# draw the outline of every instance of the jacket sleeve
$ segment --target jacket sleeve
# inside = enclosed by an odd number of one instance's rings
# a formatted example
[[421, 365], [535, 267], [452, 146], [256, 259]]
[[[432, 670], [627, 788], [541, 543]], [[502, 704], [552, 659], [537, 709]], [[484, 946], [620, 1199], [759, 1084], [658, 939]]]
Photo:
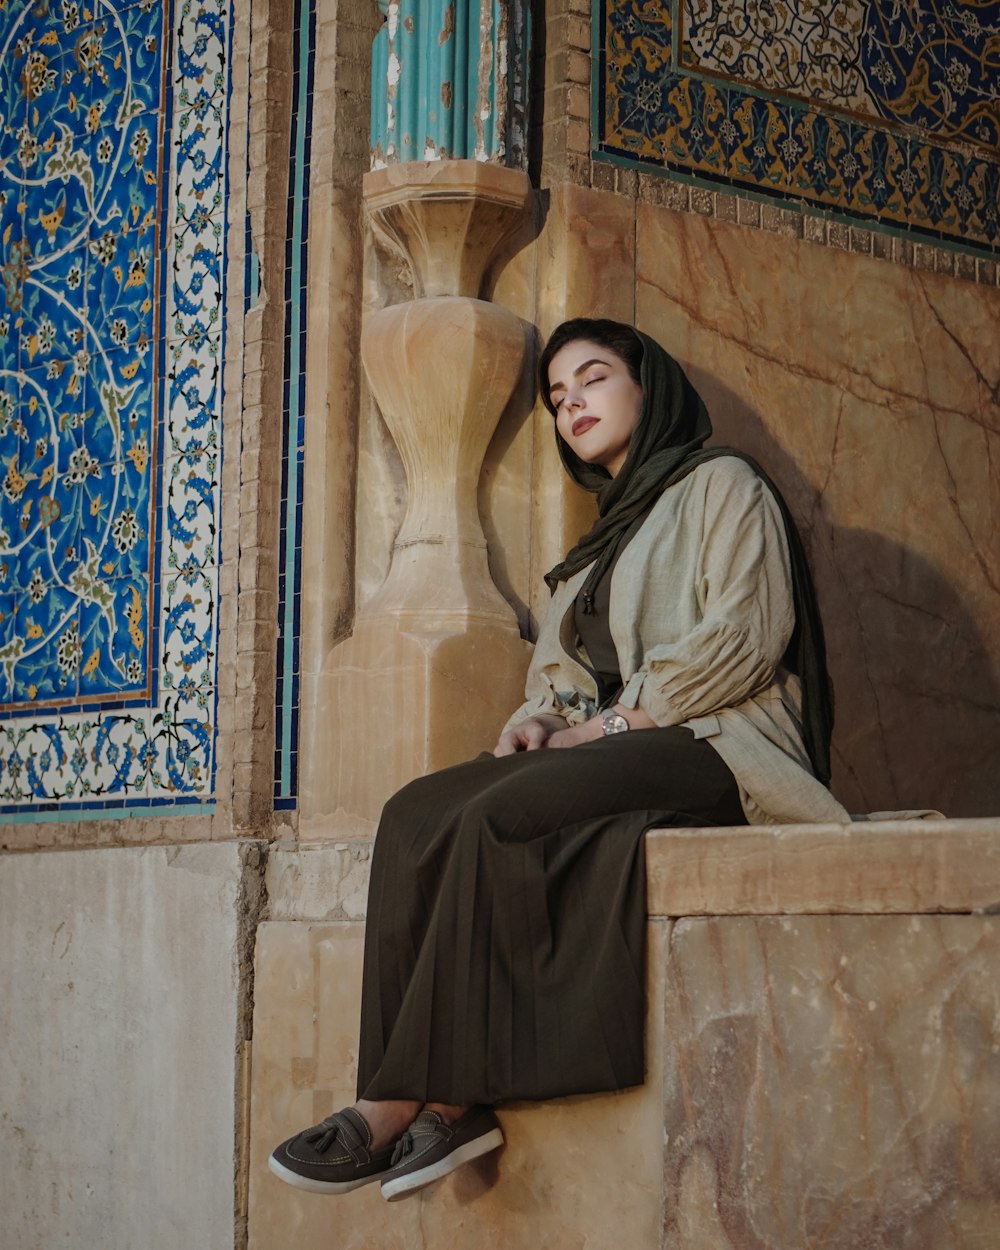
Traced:
[[579, 724], [590, 718], [596, 710], [596, 704], [579, 691], [557, 691], [546, 674], [541, 673], [537, 683], [544, 687], [540, 692], [527, 699], [511, 716], [501, 730], [501, 734], [532, 716], [546, 714], [562, 716], [566, 721], [568, 727]]
[[[788, 645], [795, 622], [790, 567], [783, 522], [775, 499], [759, 477], [748, 468], [746, 472], [708, 474], [706, 482], [703, 517], [683, 516], [681, 522], [693, 528], [695, 595], [702, 616], [694, 628], [680, 637], [645, 637], [649, 612], [644, 612], [643, 657], [641, 667], [628, 681], [619, 702], [626, 707], [640, 706], [659, 725], [674, 725], [742, 703], [770, 683]], [[669, 619], [669, 600], [665, 602], [663, 617]], [[649, 587], [646, 593], [655, 599], [657, 588]]]

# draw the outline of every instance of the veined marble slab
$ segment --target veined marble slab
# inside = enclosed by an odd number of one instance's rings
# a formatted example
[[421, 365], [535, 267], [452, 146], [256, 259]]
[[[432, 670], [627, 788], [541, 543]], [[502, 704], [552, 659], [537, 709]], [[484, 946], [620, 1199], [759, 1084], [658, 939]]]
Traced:
[[994, 1250], [1000, 1219], [1000, 923], [989, 917], [801, 917], [687, 920], [677, 923], [672, 936], [663, 1019], [666, 1068], [664, 1087], [665, 1174], [663, 1250]]
[[709, 407], [717, 443], [732, 444], [756, 457], [781, 488], [800, 527], [817, 585], [837, 699], [833, 789], [850, 812], [931, 806], [951, 817], [995, 815], [1000, 809], [1000, 548], [998, 541], [1000, 437], [1000, 290], [640, 202], [636, 222], [636, 321], [680, 360]]

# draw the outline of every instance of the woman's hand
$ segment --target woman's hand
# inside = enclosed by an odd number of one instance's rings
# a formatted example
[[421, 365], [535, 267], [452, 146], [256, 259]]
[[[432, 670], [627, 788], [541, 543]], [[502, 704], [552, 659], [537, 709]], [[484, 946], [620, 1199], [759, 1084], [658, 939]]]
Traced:
[[604, 734], [601, 716], [597, 716], [585, 722], [571, 727], [566, 727], [551, 735], [545, 744], [547, 749], [555, 749], [570, 748], [585, 742], [593, 741]]
[[535, 750], [545, 747], [552, 737], [565, 730], [567, 722], [561, 717], [556, 715], [542, 714], [527, 718], [502, 734], [493, 752], [496, 757], [506, 756], [527, 750]]
[[[513, 754], [525, 750], [570, 748], [583, 743], [597, 740], [603, 736], [603, 711], [586, 721], [570, 728], [562, 717], [545, 714], [529, 717], [502, 735], [493, 753], [497, 757]], [[655, 728], [657, 724], [640, 708], [626, 708], [616, 704], [612, 710], [624, 716], [632, 730]]]
[[[548, 749], [569, 748], [583, 743], [597, 740], [603, 736], [603, 720], [606, 712], [602, 711], [582, 724], [562, 729], [550, 736], [545, 744]], [[612, 710], [625, 717], [629, 724], [631, 730], [637, 730], [656, 727], [656, 723], [639, 707], [628, 709], [616, 704]]]

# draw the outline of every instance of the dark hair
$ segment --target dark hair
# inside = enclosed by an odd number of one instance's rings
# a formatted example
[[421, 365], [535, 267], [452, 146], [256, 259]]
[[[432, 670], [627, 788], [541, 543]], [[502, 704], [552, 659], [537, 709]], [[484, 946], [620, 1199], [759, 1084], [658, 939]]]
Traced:
[[555, 329], [549, 338], [541, 354], [539, 362], [539, 387], [542, 400], [548, 410], [555, 416], [555, 408], [550, 399], [548, 372], [552, 359], [563, 347], [572, 342], [583, 340], [594, 342], [610, 350], [624, 362], [630, 375], [637, 384], [641, 385], [641, 366], [644, 346], [632, 326], [607, 319], [578, 318], [564, 322]]

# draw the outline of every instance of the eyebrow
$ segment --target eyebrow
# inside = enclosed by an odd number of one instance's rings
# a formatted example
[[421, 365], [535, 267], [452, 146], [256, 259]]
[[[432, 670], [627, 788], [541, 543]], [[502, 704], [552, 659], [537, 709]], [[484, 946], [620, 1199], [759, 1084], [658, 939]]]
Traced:
[[[572, 377], [579, 377], [586, 369], [595, 364], [600, 364], [610, 367], [610, 362], [600, 358], [590, 358], [575, 369], [573, 371]], [[557, 381], [549, 385], [549, 394], [558, 389], [565, 389], [566, 383]]]

